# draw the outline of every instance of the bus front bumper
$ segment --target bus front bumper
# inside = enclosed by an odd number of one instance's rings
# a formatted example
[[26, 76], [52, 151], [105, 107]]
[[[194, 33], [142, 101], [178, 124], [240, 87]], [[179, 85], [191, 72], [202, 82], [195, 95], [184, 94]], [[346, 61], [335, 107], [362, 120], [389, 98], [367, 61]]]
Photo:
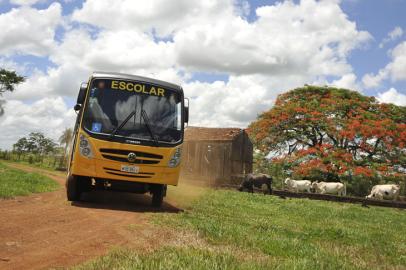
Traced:
[[[79, 157], [72, 164], [70, 174], [95, 178], [134, 182], [154, 184], [177, 185], [178, 183], [180, 168], [178, 167], [173, 168], [158, 166], [151, 166], [139, 164], [135, 164], [120, 162], [115, 162], [97, 159], [90, 159]], [[133, 168], [135, 172], [127, 172], [122, 169]]]

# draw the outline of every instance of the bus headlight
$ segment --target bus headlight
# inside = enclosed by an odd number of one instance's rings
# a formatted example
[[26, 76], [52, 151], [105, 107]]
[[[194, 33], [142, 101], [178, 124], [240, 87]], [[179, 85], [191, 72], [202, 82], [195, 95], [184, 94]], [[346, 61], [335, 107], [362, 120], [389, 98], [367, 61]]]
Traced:
[[178, 149], [177, 147], [173, 154], [171, 158], [168, 163], [168, 166], [172, 168], [176, 167], [180, 164], [181, 158], [181, 148], [179, 147]]
[[88, 140], [85, 136], [81, 135], [80, 136], [80, 140], [79, 144], [80, 152], [81, 155], [88, 158], [92, 158], [93, 156], [93, 155], [90, 144]]

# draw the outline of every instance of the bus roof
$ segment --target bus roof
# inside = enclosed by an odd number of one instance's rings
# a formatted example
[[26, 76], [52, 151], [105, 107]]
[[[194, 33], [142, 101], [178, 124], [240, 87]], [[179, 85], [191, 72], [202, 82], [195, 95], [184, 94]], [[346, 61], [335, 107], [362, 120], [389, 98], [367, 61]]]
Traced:
[[98, 77], [108, 78], [117, 79], [125, 79], [132, 80], [149, 83], [162, 86], [168, 88], [179, 91], [183, 91], [182, 90], [181, 86], [164, 81], [159, 80], [151, 78], [135, 75], [111, 72], [104, 72], [95, 71], [92, 75], [93, 78]]

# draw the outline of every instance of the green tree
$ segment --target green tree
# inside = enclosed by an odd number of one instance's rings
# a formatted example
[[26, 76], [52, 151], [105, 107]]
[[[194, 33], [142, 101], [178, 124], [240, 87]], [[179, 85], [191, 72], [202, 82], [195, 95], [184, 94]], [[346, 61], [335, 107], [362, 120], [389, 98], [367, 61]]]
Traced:
[[27, 145], [28, 151], [36, 155], [41, 153], [41, 143], [45, 138], [44, 134], [40, 132], [31, 132], [28, 137], [27, 141]]
[[42, 156], [54, 153], [56, 149], [57, 144], [52, 140], [52, 139], [44, 137], [40, 142], [40, 152]]
[[257, 148], [254, 152], [253, 156], [254, 162], [254, 172], [257, 173], [265, 173], [271, 175], [273, 178], [273, 186], [276, 188], [282, 188], [283, 186], [283, 182], [289, 175], [285, 167], [285, 164], [281, 163], [279, 163], [271, 162], [270, 158], [263, 152], [260, 151], [259, 152]]
[[39, 132], [31, 132], [27, 140], [27, 151], [32, 153], [37, 156], [37, 161], [43, 162], [43, 160], [44, 156], [55, 152], [56, 148], [56, 144], [52, 139], [45, 137], [43, 133]]
[[19, 161], [22, 155], [27, 152], [28, 146], [27, 148], [28, 144], [27, 138], [23, 137], [24, 138], [20, 138], [13, 146], [13, 151], [17, 154], [18, 158]]
[[[0, 69], [0, 98], [4, 92], [8, 91], [12, 92], [15, 88], [15, 86], [25, 81], [24, 77], [20, 76], [14, 71], [9, 71], [5, 69]], [[3, 106], [5, 102], [4, 100], [0, 100], [0, 116], [4, 113], [4, 109]]]
[[271, 153], [274, 163], [283, 163], [289, 166], [294, 175], [322, 180], [355, 179], [367, 179], [377, 181], [387, 178], [399, 180], [405, 176], [406, 164], [406, 107], [397, 106], [392, 104], [381, 104], [373, 97], [368, 97], [354, 91], [330, 87], [307, 86], [302, 88], [298, 88], [278, 96], [274, 107], [260, 115], [257, 120], [250, 125], [249, 132], [256, 147], [265, 153]]

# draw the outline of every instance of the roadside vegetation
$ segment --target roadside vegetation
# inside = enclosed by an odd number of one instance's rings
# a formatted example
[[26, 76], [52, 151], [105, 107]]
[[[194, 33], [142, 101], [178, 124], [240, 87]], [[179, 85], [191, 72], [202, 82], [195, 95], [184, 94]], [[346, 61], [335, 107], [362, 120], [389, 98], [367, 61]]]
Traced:
[[[154, 214], [154, 226], [168, 226], [179, 235], [176, 244], [169, 243], [154, 251], [137, 252], [133, 250], [116, 250], [105, 256], [77, 267], [76, 269], [393, 269], [402, 269], [406, 267], [406, 214], [404, 210], [388, 209], [378, 207], [364, 208], [359, 205], [344, 204], [303, 199], [281, 199], [277, 197], [218, 190], [219, 191], [208, 191], [192, 204], [191, 209], [179, 214]], [[186, 239], [180, 239], [186, 235]]]
[[7, 167], [6, 165], [0, 162], [0, 198], [11, 198], [17, 196], [21, 196], [28, 195], [34, 193], [47, 192], [54, 191], [60, 188], [60, 185], [51, 179], [45, 176], [35, 173], [29, 173], [16, 169]]
[[42, 132], [32, 132], [26, 137], [19, 138], [13, 146], [11, 151], [6, 150], [2, 151], [0, 148], [0, 160], [19, 162], [24, 164], [28, 164], [32, 166], [48, 169], [66, 170], [66, 165], [69, 148], [73, 136], [73, 132], [71, 128], [66, 128], [63, 132], [59, 139], [59, 145], [50, 138], [46, 137]]

